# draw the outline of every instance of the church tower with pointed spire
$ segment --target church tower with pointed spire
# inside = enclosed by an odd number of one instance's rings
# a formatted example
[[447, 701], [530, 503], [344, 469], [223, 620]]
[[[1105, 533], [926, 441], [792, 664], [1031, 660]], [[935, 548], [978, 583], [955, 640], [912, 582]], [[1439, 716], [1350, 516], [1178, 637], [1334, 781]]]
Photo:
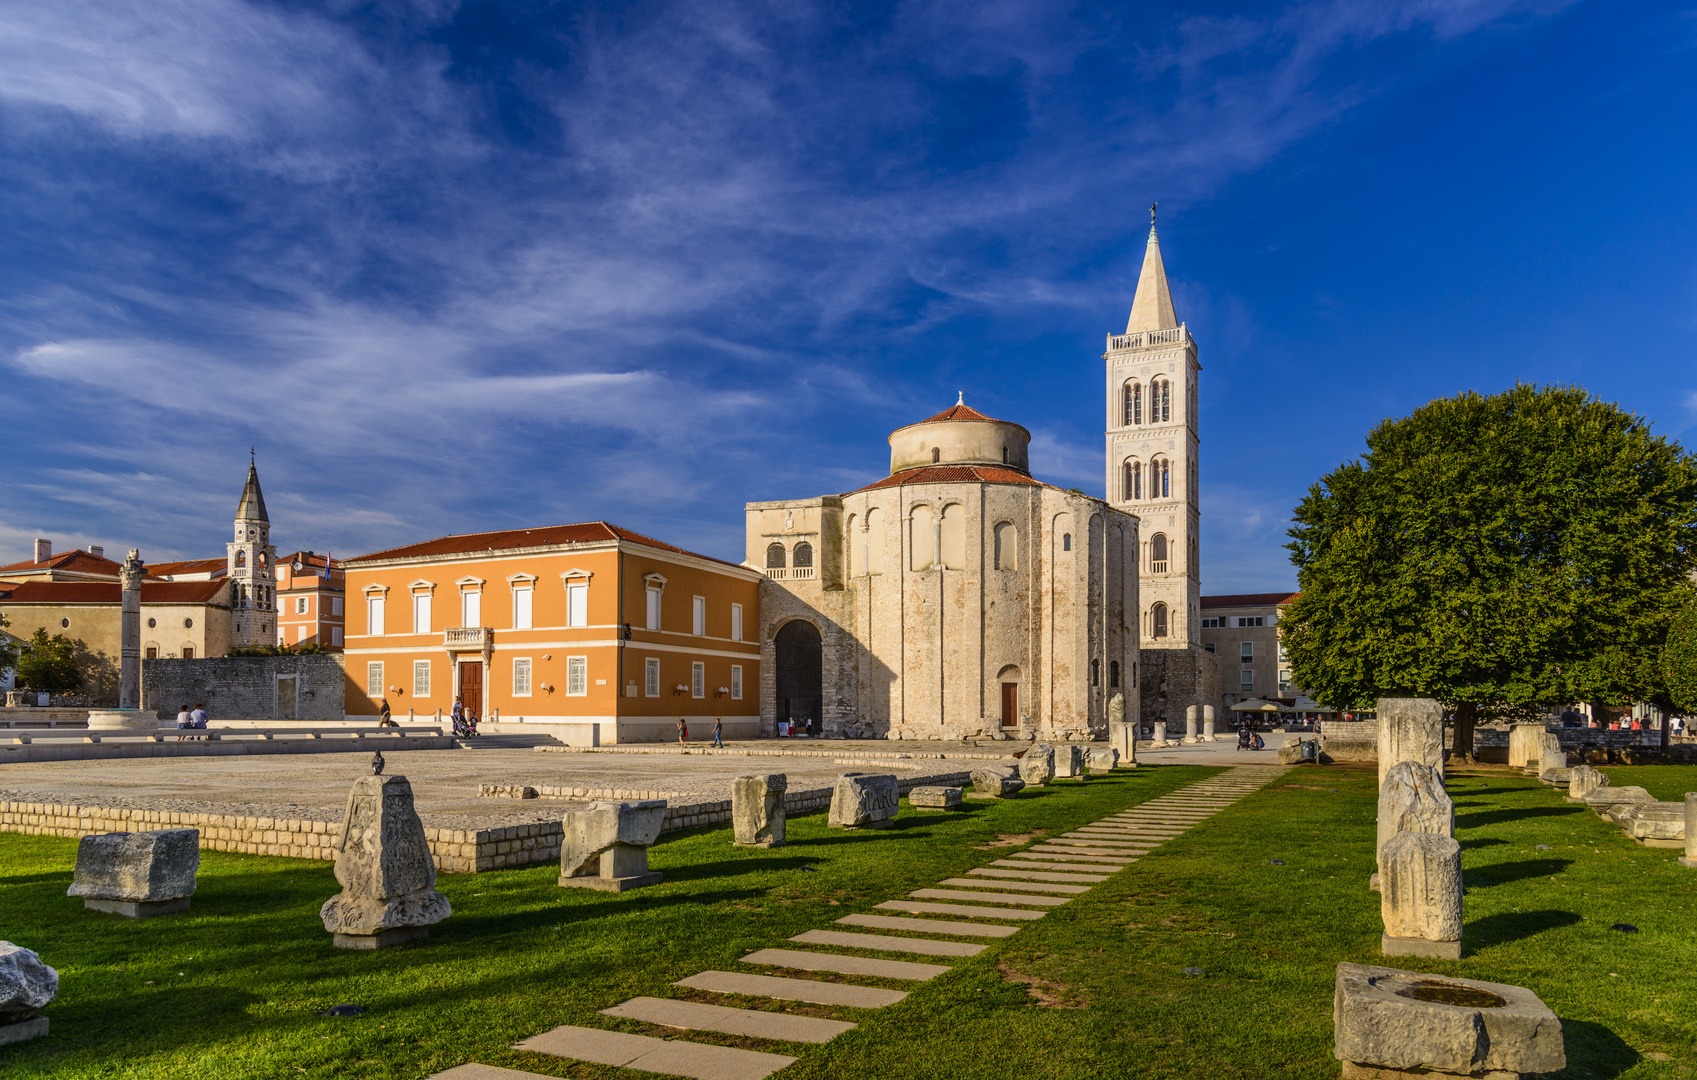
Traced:
[[[1106, 485], [1109, 504], [1139, 517], [1140, 644], [1144, 660], [1144, 717], [1183, 722], [1184, 706], [1218, 703], [1218, 660], [1203, 654], [1200, 637], [1199, 508], [1198, 348], [1186, 325], [1176, 318], [1151, 207], [1151, 227], [1125, 333], [1108, 335], [1104, 357], [1106, 381]], [[1177, 656], [1152, 655], [1163, 651], [1198, 654], [1182, 664]], [[1165, 691], [1150, 685], [1159, 667]]]
[[269, 540], [269, 521], [254, 462], [250, 459], [250, 466], [234, 520], [233, 541], [227, 544], [228, 576], [231, 583], [231, 648], [246, 648], [276, 644], [277, 622], [274, 563], [276, 550]]

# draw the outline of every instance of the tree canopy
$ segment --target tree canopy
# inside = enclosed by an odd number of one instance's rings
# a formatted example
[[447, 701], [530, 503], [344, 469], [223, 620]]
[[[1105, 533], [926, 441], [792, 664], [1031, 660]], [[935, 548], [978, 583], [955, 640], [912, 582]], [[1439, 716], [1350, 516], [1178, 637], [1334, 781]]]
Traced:
[[1668, 633], [1663, 656], [1663, 669], [1671, 702], [1678, 711], [1688, 715], [1697, 714], [1697, 600], [1685, 606], [1675, 618]]
[[77, 659], [77, 644], [63, 635], [48, 636], [46, 630], [38, 628], [29, 640], [22, 645], [16, 669], [16, 681], [19, 686], [40, 691], [70, 691], [78, 689], [82, 683], [82, 676]]
[[1384, 421], [1368, 435], [1366, 454], [1324, 477], [1298, 506], [1289, 535], [1301, 593], [1280, 620], [1295, 678], [1311, 696], [1336, 706], [1366, 706], [1379, 696], [1431, 696], [1460, 711], [1533, 715], [1554, 702], [1666, 700], [1662, 655], [1671, 620], [1693, 593], [1688, 575], [1697, 561], [1697, 459], [1651, 431], [1643, 420], [1578, 388], [1521, 385], [1490, 397], [1471, 392], [1432, 401], [1405, 418]]

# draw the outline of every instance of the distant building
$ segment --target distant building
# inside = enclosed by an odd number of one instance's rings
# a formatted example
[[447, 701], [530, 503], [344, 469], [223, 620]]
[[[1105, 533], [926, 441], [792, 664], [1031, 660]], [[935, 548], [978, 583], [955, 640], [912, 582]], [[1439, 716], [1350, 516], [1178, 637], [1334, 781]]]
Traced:
[[345, 572], [339, 562], [310, 551], [303, 551], [281, 557], [276, 561], [277, 644], [294, 648], [316, 644], [329, 652], [340, 652], [344, 649], [345, 615]]
[[232, 584], [230, 638], [231, 648], [248, 648], [272, 644], [276, 639], [277, 626], [275, 561], [276, 550], [269, 540], [269, 521], [255, 466], [251, 463], [234, 521], [233, 540], [227, 544], [227, 574]]
[[457, 697], [475, 708], [481, 718], [559, 724], [592, 725], [599, 744], [671, 741], [677, 718], [687, 719], [694, 740], [705, 738], [715, 717], [723, 717], [726, 736], [752, 738], [758, 730], [760, 572], [690, 552], [604, 522], [589, 523], [450, 536], [345, 560], [346, 589], [358, 606], [346, 636], [347, 715], [374, 715], [386, 696], [395, 714], [448, 712]]
[[218, 580], [228, 576], [228, 558], [215, 558], [152, 564], [147, 567], [147, 573], [149, 577], [173, 581], [204, 580]]
[[51, 539], [37, 538], [34, 542], [34, 559], [0, 567], [0, 582], [45, 581], [118, 581], [119, 563], [105, 558], [101, 545], [91, 545], [87, 550], [75, 549], [53, 554]]
[[1221, 709], [1250, 698], [1295, 705], [1302, 692], [1295, 682], [1279, 638], [1279, 624], [1283, 610], [1297, 598], [1296, 592], [1201, 596], [1201, 647], [1219, 656], [1222, 673]]

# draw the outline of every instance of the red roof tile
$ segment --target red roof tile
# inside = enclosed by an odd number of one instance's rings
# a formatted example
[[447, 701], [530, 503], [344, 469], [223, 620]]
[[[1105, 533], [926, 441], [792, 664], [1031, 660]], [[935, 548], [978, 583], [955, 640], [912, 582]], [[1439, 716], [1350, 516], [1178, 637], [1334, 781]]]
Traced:
[[931, 423], [951, 421], [990, 421], [994, 423], [993, 419], [963, 404], [958, 404], [918, 423]]
[[906, 470], [855, 490], [860, 491], [911, 484], [977, 482], [1046, 486], [1024, 473], [1016, 470], [988, 466], [932, 465]]
[[428, 541], [373, 553], [339, 563], [344, 566], [382, 559], [395, 559], [600, 542], [617, 539], [733, 566], [737, 564], [689, 551], [603, 521], [586, 523], [446, 536]]
[[[121, 585], [116, 582], [67, 582], [28, 581], [0, 585], [0, 603], [66, 603], [70, 604], [83, 603], [120, 605], [121, 601]], [[226, 584], [222, 581], [161, 582], [144, 580], [141, 586], [141, 600], [143, 604], [182, 604], [205, 603], [211, 601]]]
[[148, 575], [160, 577], [178, 574], [204, 573], [227, 569], [227, 559], [223, 557], [149, 564], [146, 568]]
[[1202, 608], [1217, 607], [1241, 607], [1279, 605], [1293, 601], [1299, 592], [1279, 592], [1277, 593], [1224, 595], [1218, 596], [1202, 596], [1201, 603]]
[[88, 573], [108, 573], [116, 577], [121, 568], [121, 564], [81, 549], [73, 549], [57, 553], [40, 562], [31, 560], [0, 567], [0, 574], [30, 571], [45, 571], [49, 569], [60, 569]]

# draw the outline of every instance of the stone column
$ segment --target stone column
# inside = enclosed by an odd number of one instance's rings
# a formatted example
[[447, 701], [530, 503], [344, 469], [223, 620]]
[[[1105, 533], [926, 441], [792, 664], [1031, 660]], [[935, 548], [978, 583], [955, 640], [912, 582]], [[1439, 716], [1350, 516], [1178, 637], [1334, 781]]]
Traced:
[[1167, 734], [1166, 730], [1167, 728], [1165, 721], [1157, 721], [1154, 725], [1152, 740], [1155, 747], [1161, 747], [1165, 745]]
[[1205, 704], [1202, 708], [1203, 716], [1203, 740], [1209, 742], [1217, 741], [1215, 706]]
[[1186, 706], [1186, 732], [1183, 742], [1187, 744], [1194, 744], [1198, 742], [1198, 731], [1200, 716], [1200, 706], [1196, 705]]
[[140, 708], [140, 590], [145, 571], [137, 549], [131, 549], [120, 570], [121, 592], [121, 643], [119, 709], [133, 710]]
[[1460, 845], [1452, 838], [1417, 832], [1400, 832], [1386, 843], [1381, 853], [1383, 935], [1380, 949], [1385, 956], [1403, 955], [1455, 959], [1461, 958], [1462, 902]]
[[1685, 825], [1685, 853], [1679, 860], [1680, 865], [1689, 868], [1697, 868], [1697, 792], [1687, 792], [1684, 801]]
[[1125, 716], [1126, 708], [1124, 694], [1116, 693], [1109, 702], [1108, 711], [1108, 740], [1111, 747], [1119, 752], [1120, 760], [1135, 765], [1136, 725], [1127, 722]]
[[1547, 730], [1544, 722], [1536, 723], [1517, 723], [1511, 727], [1509, 736], [1508, 765], [1512, 768], [1524, 768], [1535, 762], [1538, 755], [1536, 748], [1538, 736]]
[[1381, 788], [1391, 767], [1404, 760], [1432, 767], [1442, 772], [1444, 763], [1443, 716], [1441, 705], [1434, 699], [1398, 698], [1382, 698], [1377, 700], [1378, 730], [1378, 781]]

